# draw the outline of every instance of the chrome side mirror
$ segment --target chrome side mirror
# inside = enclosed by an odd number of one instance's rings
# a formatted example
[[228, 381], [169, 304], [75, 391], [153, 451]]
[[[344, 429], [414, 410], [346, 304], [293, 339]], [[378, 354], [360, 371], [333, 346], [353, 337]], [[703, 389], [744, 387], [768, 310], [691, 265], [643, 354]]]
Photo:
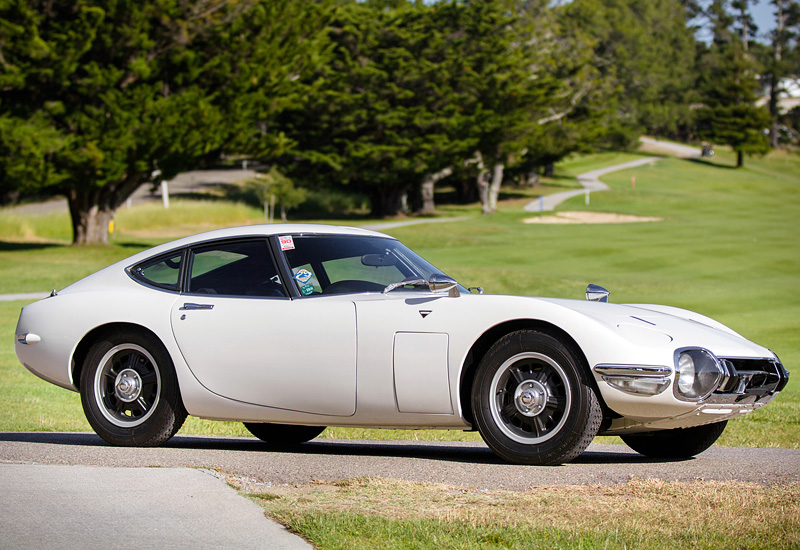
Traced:
[[460, 293], [457, 286], [458, 284], [456, 280], [446, 275], [435, 273], [430, 278], [428, 282], [429, 289], [434, 293], [443, 292], [448, 292], [450, 297], [459, 297]]
[[606, 289], [601, 286], [594, 284], [588, 284], [586, 291], [586, 299], [589, 301], [603, 302], [606, 303], [609, 301], [609, 296], [610, 292]]

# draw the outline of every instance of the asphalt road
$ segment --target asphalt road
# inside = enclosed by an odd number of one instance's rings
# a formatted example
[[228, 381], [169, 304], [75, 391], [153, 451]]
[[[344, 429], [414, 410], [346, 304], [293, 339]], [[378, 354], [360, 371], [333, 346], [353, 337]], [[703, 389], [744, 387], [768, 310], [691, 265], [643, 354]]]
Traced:
[[524, 466], [505, 464], [481, 443], [394, 441], [315, 440], [291, 452], [270, 451], [264, 444], [253, 438], [177, 436], [162, 448], [121, 448], [106, 446], [96, 434], [62, 433], [6, 433], [0, 433], [0, 462], [121, 467], [201, 467], [236, 475], [266, 485], [301, 484], [366, 476], [374, 476], [494, 490], [526, 490], [534, 486], [568, 484], [613, 484], [636, 478], [652, 478], [669, 481], [710, 480], [737, 480], [764, 484], [800, 482], [800, 450], [714, 447], [693, 459], [674, 461], [654, 461], [641, 456], [621, 445], [592, 445], [573, 463], [556, 467]]

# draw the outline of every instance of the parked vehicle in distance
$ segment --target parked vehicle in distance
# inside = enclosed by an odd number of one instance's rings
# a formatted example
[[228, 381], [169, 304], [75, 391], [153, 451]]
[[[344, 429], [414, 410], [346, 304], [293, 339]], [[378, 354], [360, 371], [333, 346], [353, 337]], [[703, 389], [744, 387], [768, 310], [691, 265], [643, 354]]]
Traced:
[[788, 374], [775, 354], [703, 315], [667, 306], [611, 304], [603, 288], [589, 284], [586, 301], [482, 294], [481, 289], [466, 289], [392, 237], [366, 230], [318, 225], [290, 224], [222, 229], [170, 242], [123, 260], [22, 309], [16, 332], [16, 354], [25, 367], [47, 381], [79, 393], [87, 419], [100, 437], [113, 445], [148, 446], [163, 444], [177, 432], [188, 414], [209, 419], [240, 421], [257, 437], [278, 448], [314, 439], [328, 426], [478, 430], [491, 449], [506, 461], [525, 464], [559, 464], [576, 458], [598, 434], [616, 434], [642, 455], [661, 458], [690, 457], [710, 447], [723, 431], [727, 421], [764, 406], [787, 384]]

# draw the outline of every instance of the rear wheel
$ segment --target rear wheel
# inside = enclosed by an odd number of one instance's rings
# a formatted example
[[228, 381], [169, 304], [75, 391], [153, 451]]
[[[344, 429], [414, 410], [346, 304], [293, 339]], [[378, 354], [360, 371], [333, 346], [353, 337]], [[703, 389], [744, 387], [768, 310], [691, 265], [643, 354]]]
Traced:
[[521, 330], [505, 336], [492, 346], [479, 365], [473, 387], [472, 402], [476, 425], [483, 438], [493, 451], [504, 459], [514, 463], [549, 465], [567, 462], [581, 454], [597, 434], [602, 418], [600, 406], [593, 390], [582, 382], [580, 359], [575, 351], [551, 335], [533, 330]]
[[109, 334], [93, 344], [88, 353], [82, 369], [80, 386], [81, 400], [86, 417], [95, 432], [108, 443], [121, 446], [158, 446], [170, 439], [181, 427], [187, 415], [181, 399], [172, 361], [160, 341], [147, 334], [129, 330]]
[[278, 448], [295, 446], [309, 441], [315, 438], [325, 430], [325, 426], [283, 425], [285, 424], [259, 423], [246, 423], [243, 424], [247, 430], [256, 437], [273, 446]]
[[703, 452], [713, 445], [721, 435], [727, 424], [727, 420], [716, 423], [689, 428], [671, 429], [633, 435], [626, 435], [620, 436], [624, 443], [640, 454], [653, 458], [671, 458], [676, 459], [692, 457]]

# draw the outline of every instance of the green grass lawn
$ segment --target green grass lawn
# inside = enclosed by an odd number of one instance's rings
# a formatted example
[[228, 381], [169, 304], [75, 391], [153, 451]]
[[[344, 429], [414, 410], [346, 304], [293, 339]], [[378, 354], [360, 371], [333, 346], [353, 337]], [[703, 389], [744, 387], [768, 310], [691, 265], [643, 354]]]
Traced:
[[361, 478], [330, 483], [322, 482], [296, 487], [263, 488], [248, 495], [273, 517], [307, 538], [320, 550], [395, 548], [433, 549], [446, 548], [473, 549], [616, 549], [659, 550], [675, 548], [704, 549], [726, 548], [744, 549], [793, 549], [800, 545], [800, 487], [796, 484], [766, 486], [733, 482], [703, 482], [670, 483], [653, 480], [635, 480], [608, 486], [538, 486], [521, 493], [372, 478]]
[[[551, 225], [522, 223], [537, 214], [523, 212], [521, 196], [537, 196], [538, 190], [507, 190], [512, 197], [495, 216], [480, 216], [478, 207], [454, 207], [458, 215], [473, 214], [468, 222], [409, 226], [388, 230], [464, 284], [484, 286], [486, 292], [582, 298], [586, 283], [593, 282], [610, 288], [612, 302], [661, 303], [692, 309], [726, 323], [745, 336], [774, 350], [790, 370], [800, 359], [800, 296], [796, 291], [800, 276], [800, 157], [776, 154], [766, 159], [749, 159], [745, 169], [731, 169], [732, 160], [721, 150], [713, 163], [666, 158], [657, 163], [604, 177], [612, 191], [594, 193], [587, 207], [582, 196], [562, 205], [559, 210], [592, 210], [663, 218], [660, 222], [607, 225]], [[69, 229], [66, 213], [41, 216], [2, 216], [0, 240], [0, 292], [48, 292], [163, 240], [221, 225], [260, 223], [260, 210], [229, 203], [175, 201], [168, 212], [152, 204], [119, 211], [111, 247], [68, 247]], [[76, 395], [47, 384], [27, 372], [16, 361], [11, 343], [20, 303], [0, 304], [0, 359], [0, 430], [89, 430]], [[800, 392], [795, 379], [768, 407], [730, 423], [719, 444], [726, 445], [800, 447]], [[560, 165], [551, 187], [570, 187], [570, 177], [591, 169], [623, 162], [642, 155], [609, 153], [577, 158]], [[471, 433], [330, 429], [324, 435], [330, 437], [450, 439], [478, 439]], [[182, 433], [246, 435], [241, 425], [189, 419]], [[10, 219], [25, 230], [6, 231]], [[448, 216], [455, 210], [444, 206], [440, 215]]]

